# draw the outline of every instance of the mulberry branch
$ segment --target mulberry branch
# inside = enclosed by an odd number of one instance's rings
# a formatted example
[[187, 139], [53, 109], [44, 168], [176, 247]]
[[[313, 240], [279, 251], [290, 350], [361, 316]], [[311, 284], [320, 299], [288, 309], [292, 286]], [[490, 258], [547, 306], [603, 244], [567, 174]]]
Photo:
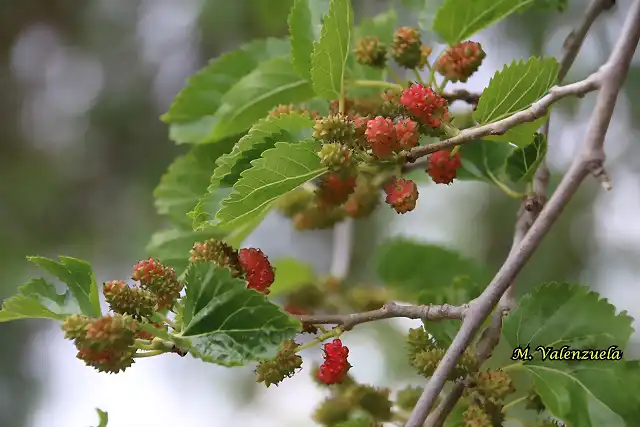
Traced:
[[[640, 0], [635, 0], [628, 10], [626, 20], [620, 36], [609, 59], [599, 70], [585, 81], [564, 87], [583, 85], [588, 81], [592, 80], [590, 84], [600, 88], [595, 108], [591, 117], [581, 152], [576, 156], [569, 170], [562, 180], [551, 198], [522, 240], [518, 248], [510, 253], [507, 259], [485, 291], [477, 298], [467, 314], [459, 331], [425, 388], [405, 427], [422, 427], [430, 410], [443, 388], [448, 376], [462, 354], [469, 345], [482, 324], [521, 269], [534, 252], [594, 166], [602, 165], [605, 157], [603, 149], [604, 142], [619, 92], [628, 72], [630, 64], [640, 39]], [[543, 98], [539, 103], [553, 94], [553, 88], [551, 93]]]
[[399, 305], [392, 302], [386, 304], [380, 309], [365, 312], [346, 314], [306, 315], [298, 315], [297, 318], [302, 322], [309, 324], [330, 324], [341, 325], [343, 330], [349, 330], [359, 324], [385, 319], [396, 318], [423, 319], [421, 320], [434, 321], [448, 319], [463, 320], [470, 306], [467, 304], [459, 306], [453, 306], [448, 304], [438, 305]]

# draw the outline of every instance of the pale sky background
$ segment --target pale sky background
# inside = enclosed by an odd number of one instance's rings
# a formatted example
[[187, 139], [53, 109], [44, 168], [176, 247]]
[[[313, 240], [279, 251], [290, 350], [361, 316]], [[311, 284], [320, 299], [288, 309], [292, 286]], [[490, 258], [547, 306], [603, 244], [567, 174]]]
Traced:
[[[75, 349], [72, 343], [63, 339], [61, 331], [52, 325], [33, 341], [33, 367], [45, 384], [39, 407], [32, 417], [31, 427], [85, 427], [97, 425], [96, 407], [110, 412], [110, 427], [221, 427], [231, 425], [254, 427], [313, 426], [309, 414], [325, 393], [311, 382], [308, 371], [304, 371], [277, 387], [262, 388], [261, 396], [248, 408], [230, 397], [231, 379], [248, 369], [229, 369], [173, 355], [141, 360], [124, 373], [113, 375], [100, 374], [75, 359]], [[106, 71], [95, 58], [67, 49], [48, 27], [36, 27], [24, 33], [13, 52], [13, 65], [24, 79], [39, 82], [41, 88], [25, 108], [32, 112], [24, 120], [25, 128], [32, 132], [34, 141], [63, 144], [73, 134], [83, 131], [83, 122], [79, 119], [101, 90]], [[640, 180], [626, 168], [609, 168], [615, 191], [599, 194], [595, 207], [597, 221], [596, 230], [583, 230], [576, 226], [576, 232], [596, 233], [597, 243], [591, 250], [593, 271], [584, 271], [585, 277], [620, 309], [626, 309], [635, 317], [640, 317], [640, 289], [637, 285], [638, 266], [616, 260], [617, 250], [625, 250], [640, 254], [640, 222], [637, 218], [640, 207]], [[198, 0], [147, 0], [143, 2], [146, 15], [138, 24], [138, 42], [150, 67], [157, 69], [153, 90], [162, 114], [193, 67], [196, 36], [195, 28], [199, 7]], [[450, 211], [438, 225], [425, 224], [424, 218], [451, 203], [481, 204], [486, 190], [483, 184], [458, 183], [450, 187], [432, 185], [420, 189], [421, 200], [430, 200], [429, 204], [419, 202], [417, 210], [393, 222], [390, 234], [409, 234], [433, 242], [453, 244], [448, 237], [457, 223], [472, 221], [473, 210]], [[320, 274], [328, 270], [329, 254], [315, 255], [322, 247], [309, 246], [309, 239], [301, 238], [278, 218], [270, 217], [246, 244], [260, 247], [272, 257], [303, 254], [314, 260]], [[375, 385], [384, 385], [384, 360], [372, 338], [352, 331], [343, 338], [352, 351], [350, 358], [355, 376]], [[481, 42], [488, 55], [480, 72], [473, 76], [466, 87], [478, 91], [485, 87], [493, 73], [505, 63], [523, 56], [499, 31], [484, 31], [473, 39]], [[586, 130], [583, 123], [568, 123], [555, 111], [550, 140], [549, 161], [551, 168], [565, 170]], [[628, 134], [630, 120], [629, 99], [620, 97], [607, 140], [608, 165], [615, 163], [629, 144], [638, 142], [638, 133]], [[592, 35], [585, 43], [577, 63], [593, 71], [603, 60], [596, 52], [596, 39]], [[569, 26], [558, 26], [555, 33], [549, 36], [546, 53], [557, 56]], [[126, 277], [128, 271], [115, 271], [109, 266], [95, 266], [99, 282], [115, 277]], [[612, 40], [618, 37], [619, 26], [598, 22], [595, 27]], [[607, 19], [622, 22], [629, 0], [620, 2]], [[581, 104], [580, 111], [587, 116], [592, 109], [595, 95], [590, 95]], [[305, 365], [310, 367], [312, 359], [320, 360], [317, 349], [306, 353]], [[104, 1], [104, 15], [114, 11], [117, 2]], [[276, 226], [282, 236], [277, 245], [270, 239]], [[400, 328], [415, 326], [417, 321], [397, 321]], [[38, 67], [33, 66], [33, 58], [40, 62]], [[633, 63], [640, 63], [637, 54]]]

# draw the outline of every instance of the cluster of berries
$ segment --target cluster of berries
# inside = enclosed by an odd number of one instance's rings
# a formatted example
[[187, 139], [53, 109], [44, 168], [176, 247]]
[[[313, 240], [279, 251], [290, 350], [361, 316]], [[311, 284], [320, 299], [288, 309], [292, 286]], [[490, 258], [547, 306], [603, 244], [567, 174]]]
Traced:
[[[279, 201], [281, 211], [293, 219], [294, 226], [299, 230], [331, 227], [346, 217], [361, 218], [370, 214], [379, 203], [381, 189], [386, 193], [385, 201], [400, 214], [414, 210], [418, 196], [417, 185], [413, 181], [394, 177], [390, 179], [388, 172], [406, 164], [406, 154], [419, 144], [421, 135], [440, 136], [447, 134], [451, 118], [446, 99], [428, 85], [415, 83], [401, 90], [386, 90], [377, 98], [344, 99], [341, 110], [336, 100], [331, 103], [328, 116], [322, 117], [303, 106], [283, 105], [275, 107], [269, 114], [276, 117], [295, 111], [305, 113], [316, 120], [312, 136], [323, 143], [318, 155], [328, 172], [315, 183], [316, 190], [298, 189]], [[364, 37], [356, 43], [354, 54], [359, 63], [378, 68], [386, 67], [388, 55], [403, 68], [420, 69], [427, 67], [432, 49], [422, 43], [419, 31], [412, 27], [401, 27], [395, 30], [392, 44], [388, 47], [376, 37]], [[466, 41], [445, 50], [433, 64], [433, 69], [451, 81], [464, 81], [479, 68], [485, 56], [479, 43]], [[461, 165], [460, 153], [443, 150], [429, 155], [426, 170], [436, 184], [449, 184], [453, 182]]]
[[389, 49], [377, 36], [368, 36], [358, 40], [355, 46], [354, 53], [357, 61], [362, 64], [376, 68], [383, 68], [387, 63], [388, 52], [395, 62], [402, 67], [410, 69], [417, 68], [421, 69], [425, 67], [432, 50], [429, 46], [423, 45], [420, 39], [420, 34], [418, 29], [413, 27], [404, 26], [396, 29], [393, 39], [393, 42]]
[[[389, 49], [378, 37], [374, 36], [363, 37], [356, 42], [354, 53], [356, 60], [361, 64], [376, 68], [386, 67], [388, 52], [398, 65], [404, 68], [420, 70], [429, 65], [429, 57], [432, 52], [432, 48], [422, 43], [420, 33], [416, 27], [404, 27], [396, 28], [392, 44]], [[446, 79], [453, 82], [466, 82], [469, 77], [478, 70], [486, 55], [479, 42], [465, 41], [455, 45], [451, 46], [444, 50], [434, 63], [433, 68]]]
[[103, 284], [103, 293], [112, 313], [98, 318], [76, 315], [68, 317], [62, 324], [62, 328], [65, 333], [65, 338], [73, 340], [78, 350], [77, 357], [87, 364], [101, 372], [117, 373], [123, 371], [134, 363], [134, 355], [136, 354], [135, 339], [141, 339], [150, 341], [154, 338], [152, 334], [139, 328], [141, 324], [148, 323], [161, 330], [167, 330], [167, 326], [163, 323], [149, 321], [155, 312], [173, 308], [179, 298], [184, 285], [178, 280], [175, 270], [152, 259], [139, 261], [133, 268], [132, 279], [139, 283], [129, 287], [123, 280], [110, 281]]
[[275, 279], [275, 274], [268, 258], [260, 249], [252, 248], [243, 248], [238, 251], [223, 241], [215, 239], [210, 239], [204, 242], [196, 242], [190, 252], [190, 261], [193, 262], [200, 260], [211, 262], [223, 268], [227, 268], [231, 271], [232, 277], [237, 277], [244, 278], [247, 282], [247, 289], [253, 289], [266, 295], [270, 293], [269, 288]]
[[[136, 339], [149, 341], [148, 345], [152, 345], [153, 334], [140, 328], [140, 324], [151, 324], [155, 329], [168, 330], [167, 324], [151, 321], [155, 314], [167, 310], [174, 310], [184, 286], [179, 280], [174, 269], [152, 258], [138, 262], [133, 268], [132, 280], [139, 282], [131, 286], [121, 279], [103, 283], [103, 293], [110, 310], [114, 313], [98, 318], [76, 315], [68, 317], [62, 325], [66, 338], [73, 340], [78, 350], [77, 357], [101, 372], [117, 373], [124, 370], [133, 364], [137, 349], [135, 345]], [[275, 281], [274, 271], [268, 259], [261, 250], [253, 248], [244, 248], [237, 251], [222, 241], [212, 239], [194, 245], [191, 251], [191, 262], [202, 260], [213, 262], [219, 266], [229, 269], [233, 277], [240, 277], [246, 280], [248, 289], [253, 289], [264, 294], [268, 294], [270, 285]], [[171, 350], [184, 356], [184, 351], [175, 348]]]

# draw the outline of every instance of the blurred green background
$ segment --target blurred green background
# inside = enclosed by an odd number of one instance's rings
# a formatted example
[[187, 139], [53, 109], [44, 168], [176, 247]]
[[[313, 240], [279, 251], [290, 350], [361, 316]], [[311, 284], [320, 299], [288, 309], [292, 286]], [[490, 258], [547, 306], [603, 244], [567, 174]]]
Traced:
[[[152, 190], [173, 158], [186, 150], [167, 140], [167, 128], [159, 119], [187, 77], [213, 57], [253, 38], [285, 35], [289, 0], [0, 0], [0, 269], [0, 298], [6, 297], [33, 272], [24, 256], [69, 254], [92, 262], [100, 281], [126, 277], [132, 264], [145, 256], [144, 248], [151, 234], [164, 225], [153, 209]], [[296, 387], [264, 390], [253, 388], [250, 369], [238, 369], [242, 374], [184, 359], [137, 364], [121, 378], [95, 374], [75, 360], [73, 348], [49, 322], [23, 321], [0, 325], [0, 427], [66, 427], [96, 424], [95, 405], [111, 412], [111, 427], [176, 425], [167, 418], [171, 413], [191, 427], [227, 425], [234, 411], [244, 415], [241, 425], [272, 425], [264, 419], [289, 398], [300, 399], [299, 409], [275, 419], [274, 425], [313, 425], [307, 414], [319, 397], [305, 377]], [[640, 251], [640, 179], [640, 101], [640, 65], [637, 54], [607, 138], [608, 164], [615, 190], [607, 195], [591, 182], [581, 191], [518, 280], [519, 292], [547, 280], [578, 281], [592, 286], [638, 317], [640, 292], [635, 282]], [[417, 210], [398, 219], [386, 211], [358, 224], [353, 270], [354, 278], [372, 280], [371, 248], [387, 235], [400, 233], [449, 245], [497, 270], [509, 250], [518, 203], [481, 184], [461, 183], [445, 188], [425, 185]], [[469, 81], [469, 88], [479, 91], [505, 62], [535, 54], [558, 55], [564, 38], [585, 7], [582, 1], [574, 0], [565, 13], [533, 12], [512, 18], [477, 37], [488, 54], [484, 70]], [[294, 233], [282, 218], [270, 217], [250, 239], [272, 257], [301, 254], [325, 274], [329, 264], [330, 232]], [[410, 377], [399, 355], [379, 344], [401, 339], [388, 323], [375, 330], [363, 327], [362, 338], [354, 337], [356, 374], [373, 382], [392, 384]], [[580, 140], [593, 105], [593, 95], [580, 103], [568, 99], [554, 110], [549, 153], [554, 183], [568, 164]], [[615, 9], [597, 22], [567, 80], [577, 80], [595, 70], [611, 50], [630, 0], [619, 0]], [[353, 0], [357, 18], [385, 10], [388, 5], [420, 2]], [[437, 1], [421, 1], [430, 7], [420, 16], [402, 8], [402, 23], [415, 24], [418, 17], [426, 23]], [[154, 394], [143, 402], [131, 402], [137, 392]], [[365, 359], [358, 368], [358, 355]]]

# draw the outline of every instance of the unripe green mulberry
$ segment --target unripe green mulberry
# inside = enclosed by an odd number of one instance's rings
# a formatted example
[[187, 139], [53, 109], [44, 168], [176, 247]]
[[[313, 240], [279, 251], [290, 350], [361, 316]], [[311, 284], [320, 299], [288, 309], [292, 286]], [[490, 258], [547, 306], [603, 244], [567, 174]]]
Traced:
[[136, 349], [132, 347], [121, 349], [106, 348], [104, 349], [84, 348], [79, 348], [76, 358], [84, 361], [86, 365], [94, 368], [100, 372], [115, 373], [122, 371], [124, 371], [134, 363], [133, 355], [135, 354]]
[[154, 314], [157, 302], [157, 298], [152, 292], [136, 287], [130, 287], [122, 280], [103, 283], [103, 293], [108, 304], [113, 312], [123, 314], [128, 314], [138, 319], [142, 317], [149, 317]]
[[308, 284], [298, 288], [287, 295], [285, 299], [285, 305], [289, 306], [293, 306], [313, 312], [322, 306], [325, 300], [325, 294], [313, 284]]
[[326, 167], [331, 171], [338, 171], [343, 170], [349, 167], [351, 163], [351, 151], [346, 145], [339, 143], [327, 143], [322, 145], [321, 150], [317, 153], [320, 158], [322, 165]]
[[347, 117], [339, 113], [321, 119], [317, 119], [314, 128], [313, 137], [326, 143], [338, 142], [349, 145], [354, 143], [355, 131], [353, 122]]
[[86, 342], [81, 343], [83, 347], [91, 347], [95, 349], [126, 349], [134, 344], [136, 332], [134, 326], [134, 322], [132, 318], [128, 316], [119, 314], [114, 315], [107, 315], [94, 320], [88, 324], [85, 338]]
[[478, 367], [478, 363], [477, 358], [475, 354], [471, 349], [467, 349], [459, 358], [455, 367], [452, 371], [449, 376], [449, 380], [452, 381], [456, 380], [457, 378], [464, 377], [468, 375], [473, 372], [477, 371]]
[[395, 31], [391, 53], [394, 60], [402, 67], [410, 69], [417, 68], [422, 61], [422, 44], [420, 40], [420, 35], [418, 29], [413, 27], [400, 27]]
[[496, 404], [504, 400], [505, 397], [515, 392], [515, 389], [512, 381], [508, 374], [498, 368], [497, 370], [491, 370], [475, 373], [472, 380], [475, 387], [473, 387], [464, 391], [468, 393], [473, 391], [477, 391], [482, 396], [489, 401]]
[[357, 41], [354, 51], [355, 56], [357, 61], [361, 64], [377, 68], [383, 68], [386, 64], [386, 55], [387, 51], [386, 47], [377, 36], [368, 36]]
[[445, 349], [437, 348], [432, 348], [430, 349], [421, 351], [416, 354], [415, 355], [410, 362], [414, 368], [418, 371], [418, 373], [428, 378], [432, 376], [435, 370], [444, 356], [446, 351]]
[[243, 271], [239, 259], [238, 252], [229, 245], [220, 240], [214, 239], [210, 239], [202, 243], [195, 243], [190, 252], [191, 256], [190, 261], [194, 262], [198, 260], [202, 260], [212, 262], [222, 268], [228, 268], [231, 272], [232, 277], [242, 277]]
[[302, 211], [310, 205], [315, 200], [315, 193], [302, 188], [298, 188], [288, 193], [287, 193], [276, 200], [275, 206], [285, 217], [292, 217], [297, 213]]
[[360, 385], [355, 388], [354, 393], [355, 400], [360, 408], [367, 412], [375, 419], [379, 421], [389, 421], [392, 416], [392, 403], [389, 398], [390, 393], [390, 389], [377, 388], [366, 385]]
[[357, 311], [366, 311], [375, 310], [380, 308], [389, 301], [389, 293], [384, 287], [374, 287], [361, 285], [353, 287], [349, 291], [348, 298], [349, 304]]
[[256, 369], [257, 378], [256, 382], [264, 382], [267, 388], [273, 384], [277, 385], [286, 378], [290, 378], [302, 365], [302, 358], [294, 352], [298, 346], [296, 342], [292, 340], [288, 340], [283, 345], [281, 349], [274, 360], [261, 361]]
[[312, 417], [317, 423], [327, 427], [333, 427], [344, 421], [348, 420], [352, 411], [351, 405], [344, 399], [339, 396], [332, 396], [321, 402], [314, 412]]
[[280, 104], [269, 111], [268, 116], [275, 117], [279, 117], [283, 115], [287, 115], [293, 113], [297, 113], [303, 115], [307, 115], [312, 118], [316, 119], [320, 117], [317, 112], [311, 111], [306, 108], [299, 106], [295, 106], [292, 104]]
[[[396, 398], [396, 405], [401, 409], [407, 411], [412, 411], [417, 403], [423, 391], [422, 387], [408, 386], [398, 392]], [[434, 407], [436, 406], [434, 403]]]
[[424, 351], [429, 350], [434, 346], [432, 339], [426, 331], [423, 326], [416, 328], [410, 328], [406, 340], [408, 351], [408, 355], [410, 361], [419, 353]]
[[141, 261], [134, 266], [132, 279], [139, 281], [142, 288], [151, 292], [156, 296], [157, 300], [158, 310], [166, 308], [172, 308], [179, 297], [184, 285], [178, 281], [176, 272], [173, 268], [164, 265], [151, 258], [150, 259]]
[[373, 185], [370, 179], [363, 174], [359, 174], [356, 182], [356, 186], [354, 191], [343, 205], [342, 208], [346, 215], [352, 218], [362, 218], [371, 214], [380, 203], [380, 189]]
[[314, 204], [299, 212], [293, 216], [293, 224], [296, 230], [304, 230], [325, 229], [331, 227], [344, 219], [345, 215], [342, 209], [321, 207], [316, 204]]
[[480, 407], [476, 405], [470, 405], [463, 415], [463, 425], [466, 427], [493, 427], [494, 425], [491, 419], [487, 413]]
[[65, 332], [64, 338], [72, 340], [84, 340], [86, 336], [88, 326], [92, 320], [85, 316], [81, 315], [71, 315], [65, 319], [60, 328]]

